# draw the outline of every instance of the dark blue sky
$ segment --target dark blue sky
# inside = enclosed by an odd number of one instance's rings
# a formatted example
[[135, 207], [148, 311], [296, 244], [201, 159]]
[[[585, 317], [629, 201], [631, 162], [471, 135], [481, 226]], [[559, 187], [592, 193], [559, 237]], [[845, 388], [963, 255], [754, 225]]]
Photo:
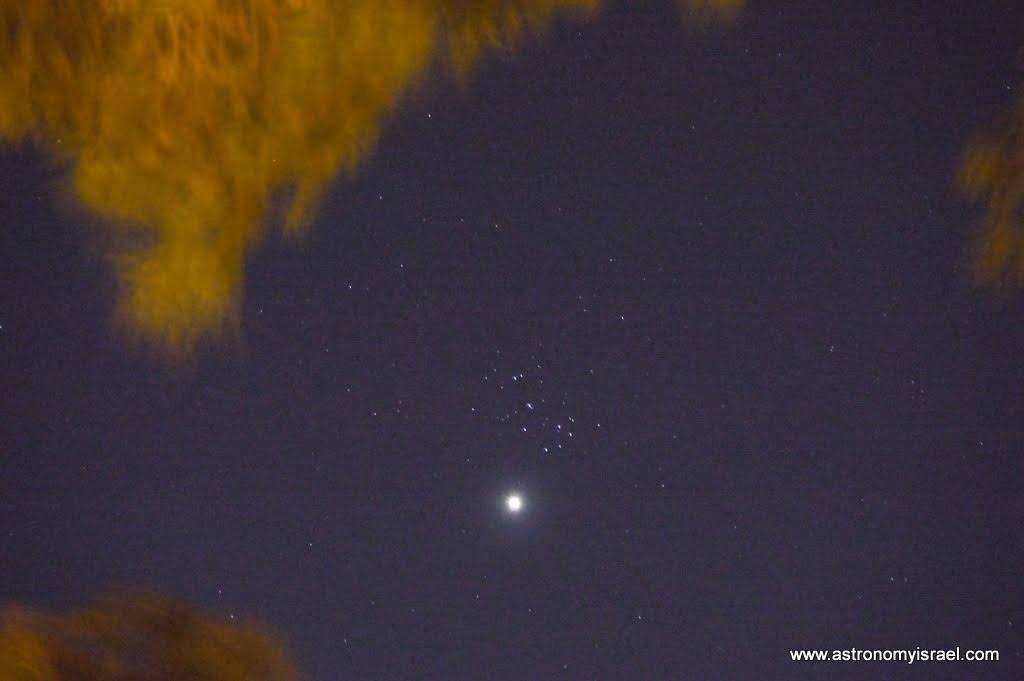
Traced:
[[[687, 31], [669, 2], [616, 3], [590, 23], [566, 23], [513, 55], [489, 59], [467, 85], [434, 84], [404, 102], [358, 177], [339, 180], [304, 240], [273, 239], [248, 266], [242, 343], [202, 352], [190, 366], [174, 367], [130, 349], [110, 329], [114, 284], [92, 236], [97, 220], [69, 206], [61, 173], [28, 146], [0, 155], [0, 386], [0, 601], [62, 610], [119, 584], [151, 587], [227, 613], [256, 613], [283, 630], [312, 681], [360, 679], [1019, 679], [1024, 677], [1024, 499], [1024, 308], [1020, 294], [1005, 298], [971, 287], [967, 248], [975, 212], [950, 189], [964, 143], [1011, 104], [1022, 80], [1023, 13], [1012, 2], [754, 3], [728, 31]], [[1001, 662], [980, 664], [792, 663], [789, 648], [949, 648], [1000, 649]], [[514, 519], [502, 511], [501, 496], [514, 487], [526, 495], [527, 511]]]

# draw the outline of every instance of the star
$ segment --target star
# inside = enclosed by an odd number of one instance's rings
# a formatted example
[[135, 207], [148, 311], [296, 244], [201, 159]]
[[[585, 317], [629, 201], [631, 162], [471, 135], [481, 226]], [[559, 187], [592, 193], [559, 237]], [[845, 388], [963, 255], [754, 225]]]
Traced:
[[511, 493], [506, 497], [505, 502], [508, 511], [515, 514], [521, 512], [523, 505], [523, 500], [521, 495], [517, 493]]

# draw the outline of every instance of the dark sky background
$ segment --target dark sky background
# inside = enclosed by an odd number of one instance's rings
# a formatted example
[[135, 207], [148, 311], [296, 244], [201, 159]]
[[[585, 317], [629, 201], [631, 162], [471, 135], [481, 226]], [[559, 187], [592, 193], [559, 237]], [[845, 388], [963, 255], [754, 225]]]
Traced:
[[[975, 212], [950, 189], [964, 142], [1009, 105], [1022, 80], [1023, 13], [1015, 2], [817, 2], [753, 3], [730, 30], [705, 33], [684, 29], [671, 2], [613, 3], [596, 21], [564, 24], [515, 54], [489, 59], [466, 87], [446, 82], [420, 91], [402, 106], [357, 178], [339, 180], [307, 238], [272, 238], [248, 267], [242, 345], [203, 351], [190, 366], [174, 367], [130, 348], [110, 330], [114, 280], [95, 246], [96, 219], [68, 207], [62, 174], [29, 146], [0, 155], [0, 384], [0, 601], [64, 610], [120, 584], [150, 587], [226, 613], [262, 616], [286, 634], [311, 681], [590, 679], [1024, 679], [1024, 458], [1024, 299], [972, 288], [966, 247]], [[950, 648], [999, 649], [998, 663], [793, 663], [790, 648]], [[508, 490], [522, 490], [527, 509], [511, 517], [501, 503]]]

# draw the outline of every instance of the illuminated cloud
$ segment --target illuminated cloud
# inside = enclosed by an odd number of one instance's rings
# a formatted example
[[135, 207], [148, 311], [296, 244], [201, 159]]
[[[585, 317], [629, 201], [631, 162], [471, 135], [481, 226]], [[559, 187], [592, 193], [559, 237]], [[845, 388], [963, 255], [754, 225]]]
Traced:
[[1014, 108], [997, 128], [969, 145], [960, 169], [959, 179], [961, 188], [984, 204], [984, 214], [975, 255], [975, 271], [979, 281], [985, 284], [1005, 283], [1013, 285], [1020, 284], [1024, 278], [1024, 97], [1021, 97]]
[[250, 620], [235, 622], [234, 616], [224, 619], [156, 594], [124, 592], [106, 598], [91, 606], [61, 614], [52, 614], [20, 608], [0, 609], [0, 677], [6, 681], [66, 681], [73, 679], [99, 681], [164, 678], [229, 681], [297, 681], [299, 676], [297, 668], [282, 639], [264, 626]]
[[[69, 167], [75, 197], [106, 219], [119, 246], [110, 256], [119, 281], [118, 318], [139, 338], [173, 354], [186, 354], [200, 341], [236, 327], [246, 257], [267, 231], [270, 196], [288, 197], [284, 230], [294, 233], [308, 222], [326, 185], [341, 172], [353, 172], [374, 145], [382, 119], [393, 110], [401, 94], [435, 62], [447, 63], [456, 74], [464, 77], [490, 46], [514, 46], [524, 35], [541, 33], [560, 12], [584, 15], [598, 10], [600, 0], [109, 0], [38, 0], [3, 4], [0, 19], [0, 137], [15, 141], [31, 136]], [[679, 0], [686, 11], [728, 18], [740, 7], [738, 0]]]

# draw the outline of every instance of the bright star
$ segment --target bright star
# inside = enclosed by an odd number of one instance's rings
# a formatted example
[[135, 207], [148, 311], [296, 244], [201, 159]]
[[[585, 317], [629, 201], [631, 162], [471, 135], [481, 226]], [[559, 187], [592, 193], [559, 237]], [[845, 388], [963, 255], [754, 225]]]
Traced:
[[513, 513], [517, 513], [521, 511], [523, 507], [523, 499], [519, 494], [514, 493], [507, 496], [505, 500], [506, 506], [509, 511]]

